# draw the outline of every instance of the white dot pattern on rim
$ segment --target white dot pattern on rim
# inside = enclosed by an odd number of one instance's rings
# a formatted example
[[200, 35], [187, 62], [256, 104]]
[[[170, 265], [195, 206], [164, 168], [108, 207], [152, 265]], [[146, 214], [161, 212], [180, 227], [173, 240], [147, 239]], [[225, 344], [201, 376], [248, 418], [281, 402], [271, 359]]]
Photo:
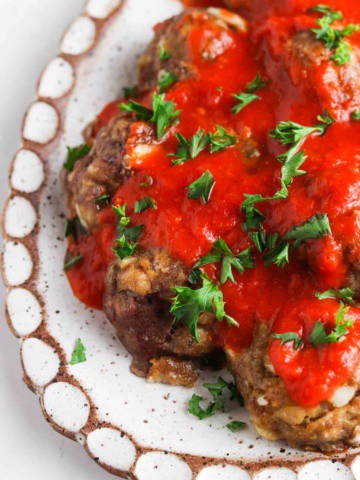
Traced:
[[237, 467], [233, 466], [225, 466], [220, 465], [216, 466], [208, 467], [201, 471], [196, 480], [251, 480], [250, 475], [245, 471]]
[[38, 155], [30, 150], [23, 149], [18, 152], [15, 157], [11, 177], [11, 184], [13, 188], [21, 192], [28, 193], [36, 192], [41, 186], [45, 177], [43, 164]]
[[65, 34], [61, 43], [60, 48], [61, 52], [66, 54], [73, 55], [79, 55], [89, 50], [93, 44], [95, 40], [96, 36], [96, 26], [94, 22], [88, 17], [82, 16], [75, 20], [75, 21], [70, 27]]
[[119, 471], [128, 471], [134, 463], [136, 459], [136, 448], [130, 439], [117, 430], [109, 428], [101, 428], [90, 433], [87, 438], [87, 446], [89, 451], [92, 456], [98, 458], [100, 462], [105, 464]]
[[52, 381], [57, 375], [60, 365], [60, 360], [56, 351], [47, 344], [40, 340], [35, 338], [29, 338], [24, 341], [22, 345], [21, 352], [22, 359], [25, 372], [34, 385], [38, 387], [43, 387]]
[[6, 280], [10, 286], [19, 286], [28, 280], [32, 274], [33, 264], [30, 254], [24, 245], [18, 242], [6, 242], [3, 257], [3, 265], [5, 277]]
[[31, 292], [22, 288], [16, 288], [9, 292], [6, 303], [8, 313], [11, 324], [17, 335], [22, 336], [28, 335], [35, 331], [40, 325], [42, 321], [42, 311], [38, 301]]
[[102, 19], [106, 18], [120, 5], [122, 0], [89, 0], [86, 9], [87, 13], [94, 18], [98, 19]]
[[82, 391], [78, 388], [68, 383], [62, 382], [52, 384], [46, 388], [43, 398], [43, 404], [45, 411], [54, 422], [58, 426], [72, 433], [76, 433], [85, 426], [88, 420], [90, 411], [90, 406], [88, 400]]
[[59, 121], [58, 114], [55, 108], [47, 103], [39, 101], [34, 103], [30, 108], [25, 119], [23, 131], [23, 135], [26, 140], [41, 144], [46, 144], [53, 140], [59, 127]]
[[151, 452], [141, 456], [137, 463], [135, 472], [138, 477], [138, 480], [167, 480], [171, 479], [182, 480], [192, 480], [192, 473], [190, 467], [176, 455], [155, 452]]
[[255, 475], [253, 480], [295, 480], [298, 478], [297, 477], [296, 473], [286, 468], [270, 468], [265, 470], [264, 470]]
[[41, 78], [38, 90], [39, 96], [47, 98], [56, 99], [60, 98], [68, 93], [71, 89], [74, 83], [75, 78], [74, 69], [70, 63], [61, 57], [54, 58], [46, 68]]
[[5, 211], [4, 224], [5, 232], [10, 236], [16, 238], [23, 238], [30, 234], [36, 225], [37, 219], [35, 210], [33, 206], [26, 198], [15, 196], [8, 203]]
[[360, 478], [360, 456], [357, 456], [354, 460], [351, 465], [351, 470], [356, 480], [359, 480]]
[[318, 461], [310, 463], [304, 466], [300, 471], [298, 475], [298, 480], [355, 480], [349, 469], [344, 465], [338, 462], [333, 462], [329, 460], [323, 461]]

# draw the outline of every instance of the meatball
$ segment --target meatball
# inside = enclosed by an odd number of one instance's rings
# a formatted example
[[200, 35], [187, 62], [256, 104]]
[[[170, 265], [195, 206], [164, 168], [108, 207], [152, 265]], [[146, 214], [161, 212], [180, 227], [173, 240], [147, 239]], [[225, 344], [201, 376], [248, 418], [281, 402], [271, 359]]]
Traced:
[[[67, 176], [67, 188], [70, 198], [70, 203], [82, 223], [89, 231], [93, 231], [98, 225], [99, 221], [98, 217], [99, 211], [97, 199], [104, 195], [112, 194], [116, 188], [132, 175], [132, 170], [127, 157], [126, 143], [130, 134], [132, 125], [136, 122], [134, 115], [122, 112], [97, 134], [91, 151], [86, 157], [76, 162], [74, 170]], [[144, 124], [143, 128], [137, 130], [137, 143], [148, 144], [153, 141], [153, 128]]]
[[267, 323], [261, 323], [255, 333], [253, 342], [249, 349], [238, 354], [231, 351], [227, 352], [228, 365], [236, 380], [237, 386], [245, 400], [246, 406], [251, 415], [252, 421], [258, 433], [269, 440], [286, 439], [291, 446], [304, 448], [308, 450], [321, 450], [325, 452], [330, 452], [347, 448], [356, 441], [359, 434], [360, 410], [360, 369], [347, 383], [339, 389], [332, 399], [313, 408], [308, 408], [295, 404], [288, 396], [282, 381], [275, 373], [267, 352], [268, 347], [271, 336], [271, 325]]
[[[158, 84], [158, 79], [162, 72], [167, 71], [173, 73], [178, 81], [184, 81], [194, 75], [196, 71], [191, 59], [188, 44], [188, 38], [190, 33], [193, 29], [206, 24], [220, 27], [219, 35], [222, 29], [238, 29], [242, 31], [246, 31], [246, 24], [244, 20], [236, 14], [216, 8], [210, 8], [207, 10], [201, 10], [191, 9], [158, 25], [155, 31], [155, 37], [143, 55], [140, 57], [138, 65], [139, 68], [138, 79], [140, 89], [144, 91], [156, 88]], [[212, 48], [212, 45], [204, 45], [204, 52]]]
[[132, 370], [139, 375], [146, 375], [152, 359], [164, 356], [188, 357], [201, 357], [214, 350], [212, 339], [207, 325], [200, 329], [200, 343], [197, 345], [186, 326], [173, 326], [173, 318], [169, 312], [173, 286], [185, 284], [189, 273], [180, 262], [175, 261], [166, 252], [159, 250], [148, 250], [138, 253], [121, 261], [115, 260], [108, 270], [106, 280], [106, 289], [104, 299], [104, 310], [108, 317], [115, 327], [118, 336], [127, 349], [134, 356]]
[[[302, 17], [286, 18], [276, 17], [270, 19], [259, 30], [259, 35], [265, 40], [265, 48], [269, 49], [272, 60], [268, 67], [270, 78], [279, 78], [278, 69], [285, 65], [292, 84], [298, 88], [313, 92], [316, 96], [323, 110], [328, 110], [337, 122], [348, 121], [352, 112], [360, 105], [360, 66], [358, 49], [353, 46], [350, 62], [340, 66], [331, 58], [334, 54], [334, 50], [329, 49], [323, 41], [317, 40], [315, 34], [311, 30], [310, 18]], [[350, 37], [345, 40], [350, 43], [355, 41]], [[278, 64], [275, 60], [280, 59]]]

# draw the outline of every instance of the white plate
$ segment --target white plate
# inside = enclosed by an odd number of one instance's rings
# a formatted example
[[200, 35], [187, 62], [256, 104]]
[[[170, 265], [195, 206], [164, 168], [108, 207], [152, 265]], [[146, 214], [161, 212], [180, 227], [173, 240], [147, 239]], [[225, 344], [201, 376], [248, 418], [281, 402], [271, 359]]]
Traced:
[[[39, 81], [38, 97], [28, 111], [23, 124], [23, 145], [14, 158], [10, 174], [12, 193], [6, 205], [3, 217], [5, 244], [2, 261], [4, 279], [9, 291], [5, 309], [11, 330], [22, 340], [21, 353], [26, 383], [40, 398], [44, 415], [55, 429], [82, 444], [89, 455], [102, 466], [114, 474], [140, 480], [276, 480], [348, 480], [360, 477], [360, 467], [356, 450], [334, 458], [293, 450], [278, 442], [270, 442], [259, 438], [251, 427], [234, 435], [223, 427], [233, 415], [250, 423], [245, 411], [231, 411], [200, 422], [189, 415], [186, 406], [192, 391], [181, 388], [147, 383], [129, 373], [130, 357], [116, 338], [113, 328], [102, 313], [88, 310], [74, 298], [63, 272], [65, 208], [59, 178], [66, 145], [80, 144], [82, 130], [108, 102], [118, 97], [124, 86], [134, 83], [136, 58], [151, 38], [153, 24], [181, 11], [181, 5], [175, 0], [127, 0], [122, 6], [120, 0], [90, 0], [83, 15], [75, 20], [62, 39], [58, 56], [49, 63]], [[80, 336], [87, 349], [87, 362], [74, 366], [68, 365], [75, 342]], [[206, 378], [214, 380], [217, 374]]]

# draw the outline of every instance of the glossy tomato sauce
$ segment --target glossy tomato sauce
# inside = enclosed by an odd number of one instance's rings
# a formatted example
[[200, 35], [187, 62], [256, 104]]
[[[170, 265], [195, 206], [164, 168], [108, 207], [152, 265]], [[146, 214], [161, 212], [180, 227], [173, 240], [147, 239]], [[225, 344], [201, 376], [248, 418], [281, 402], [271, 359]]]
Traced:
[[[314, 27], [316, 16], [305, 15], [306, 9], [319, 2], [303, 0], [253, 0], [247, 14], [251, 20], [248, 33], [226, 30], [201, 22], [191, 30], [187, 40], [190, 54], [197, 73], [189, 80], [175, 84], [166, 93], [167, 100], [172, 99], [181, 113], [179, 123], [145, 153], [136, 149], [143, 125], [142, 121], [134, 124], [127, 144], [128, 159], [135, 173], [129, 180], [118, 188], [111, 201], [112, 205], [125, 203], [133, 225], [145, 225], [140, 240], [140, 247], [161, 247], [191, 268], [199, 258], [209, 252], [214, 241], [222, 237], [235, 253], [251, 246], [251, 241], [241, 225], [245, 219], [240, 207], [246, 192], [272, 196], [280, 187], [281, 165], [275, 156], [286, 150], [268, 134], [280, 121], [292, 120], [303, 125], [316, 125], [317, 117], [326, 107], [337, 121], [322, 137], [314, 135], [302, 144], [308, 158], [302, 166], [308, 174], [294, 179], [287, 199], [261, 203], [257, 205], [266, 218], [263, 224], [266, 232], [282, 234], [318, 213], [327, 213], [333, 235], [307, 242], [296, 251], [290, 253], [290, 264], [281, 269], [274, 265], [267, 267], [259, 254], [255, 253], [255, 267], [235, 276], [235, 282], [222, 285], [227, 314], [238, 320], [239, 327], [229, 326], [224, 322], [218, 325], [217, 335], [225, 349], [237, 352], [251, 344], [257, 323], [267, 321], [273, 323], [273, 333], [294, 332], [306, 339], [319, 319], [330, 330], [334, 325], [340, 302], [333, 299], [321, 301], [314, 297], [315, 291], [345, 287], [351, 264], [360, 258], [359, 228], [360, 218], [355, 207], [360, 206], [359, 144], [360, 122], [351, 121], [344, 105], [332, 101], [340, 85], [325, 82], [326, 76], [309, 71], [305, 81], [303, 68], [288, 70], [288, 59], [281, 46], [281, 40], [291, 33]], [[280, 340], [272, 340], [269, 349], [270, 359], [293, 401], [304, 406], [314, 406], [327, 399], [354, 374], [360, 360], [360, 323], [356, 323], [342, 342], [315, 347], [305, 344], [297, 351], [291, 343], [282, 346]], [[83, 254], [84, 259], [67, 273], [77, 298], [95, 308], [101, 308], [106, 267], [114, 257], [112, 249], [116, 235], [114, 215], [110, 206], [102, 210], [103, 227], [92, 236], [87, 237], [77, 245], [70, 242], [70, 252]], [[172, 156], [179, 144], [173, 134], [180, 132], [188, 139], [200, 128], [213, 133], [219, 124], [237, 138], [237, 144], [218, 153], [201, 152], [196, 158], [182, 165], [172, 166]], [[260, 97], [236, 115], [230, 110], [236, 101], [231, 95], [245, 88], [258, 72], [269, 84], [257, 93]], [[188, 198], [186, 187], [209, 169], [216, 181], [208, 204]], [[360, 22], [360, 7], [344, 0], [328, 0], [328, 4], [343, 11], [346, 21]], [[145, 196], [154, 197], [158, 208], [134, 214], [134, 204]], [[104, 108], [96, 128], [104, 126], [118, 112], [117, 101]], [[202, 53], [210, 44], [216, 49], [215, 59], [209, 62]], [[219, 279], [218, 266], [205, 267], [208, 275], [215, 280]], [[359, 310], [352, 307], [347, 315], [357, 321]], [[350, 41], [360, 49], [359, 35], [355, 34]], [[153, 185], [143, 187], [149, 174], [153, 179]], [[142, 101], [149, 105], [149, 95]]]

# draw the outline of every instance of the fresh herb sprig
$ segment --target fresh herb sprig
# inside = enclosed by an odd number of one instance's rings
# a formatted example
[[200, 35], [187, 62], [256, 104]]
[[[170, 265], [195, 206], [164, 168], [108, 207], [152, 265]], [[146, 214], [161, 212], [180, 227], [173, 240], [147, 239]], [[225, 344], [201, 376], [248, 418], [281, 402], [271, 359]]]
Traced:
[[225, 404], [222, 398], [224, 391], [228, 390], [230, 393], [230, 400], [234, 400], [238, 399], [241, 406], [244, 405], [242, 397], [240, 397], [234, 383], [225, 381], [221, 376], [216, 383], [209, 383], [203, 384], [203, 387], [207, 389], [213, 398], [214, 401], [209, 404], [205, 409], [200, 404], [204, 398], [194, 394], [189, 403], [189, 413], [201, 420], [211, 417], [218, 411], [225, 411]]
[[157, 204], [155, 199], [151, 197], [145, 196], [147, 197], [144, 197], [140, 200], [135, 203], [134, 212], [136, 213], [140, 213], [148, 209], [157, 209]]
[[190, 139], [186, 139], [181, 133], [174, 134], [179, 143], [176, 153], [168, 155], [175, 157], [171, 165], [180, 165], [190, 160], [195, 158], [210, 145], [210, 153], [215, 153], [230, 147], [237, 143], [237, 138], [229, 134], [224, 127], [217, 125], [217, 130], [213, 133], [206, 133], [203, 129], [199, 128], [195, 134]]
[[67, 157], [66, 162], [64, 162], [63, 166], [68, 172], [72, 172], [74, 168], [77, 161], [87, 156], [91, 149], [91, 145], [83, 144], [76, 147], [66, 147], [67, 149]]
[[226, 314], [225, 309], [225, 303], [223, 299], [223, 294], [219, 287], [208, 278], [206, 274], [201, 274], [202, 286], [197, 289], [192, 289], [188, 287], [178, 286], [173, 288], [175, 295], [170, 311], [174, 316], [174, 323], [183, 322], [188, 328], [197, 343], [199, 343], [199, 336], [198, 323], [200, 315], [205, 312], [214, 314], [219, 322], [226, 320], [229, 325], [234, 325], [238, 326], [238, 323], [231, 317]]
[[165, 99], [165, 93], [155, 94], [154, 92], [152, 100], [152, 110], [131, 99], [129, 102], [120, 104], [120, 109], [123, 111], [135, 113], [138, 120], [142, 120], [156, 124], [157, 139], [161, 139], [164, 135], [168, 127], [169, 127], [178, 121], [179, 116], [181, 112], [180, 110], [175, 110], [175, 105], [173, 100], [169, 101]]
[[205, 205], [209, 202], [215, 183], [214, 177], [208, 169], [198, 179], [185, 188], [190, 191], [188, 193], [188, 198], [197, 200], [201, 199]]
[[323, 41], [328, 48], [335, 53], [330, 57], [336, 64], [340, 66], [350, 62], [352, 50], [351, 45], [343, 39], [346, 37], [351, 36], [354, 32], [359, 31], [360, 26], [355, 24], [348, 24], [342, 29], [334, 28], [333, 24], [337, 21], [343, 20], [343, 15], [341, 11], [334, 11], [329, 6], [323, 5], [318, 5], [309, 9], [310, 12], [316, 12], [322, 14], [322, 15], [316, 22], [319, 27], [311, 29], [315, 34], [317, 40]]
[[336, 289], [330, 289], [323, 292], [316, 292], [315, 295], [318, 299], [322, 300], [324, 299], [335, 298], [340, 300], [346, 303], [350, 303], [354, 302], [355, 298], [356, 292], [351, 289], [352, 288], [346, 287], [348, 288]]
[[129, 225], [131, 221], [130, 217], [126, 216], [126, 209], [127, 205], [123, 204], [122, 206], [112, 206], [116, 218], [117, 236], [113, 250], [119, 259], [122, 260], [127, 257], [132, 255], [136, 249], [138, 244], [138, 239], [142, 231], [144, 226], [140, 225], [135, 227], [130, 227]]
[[233, 268], [242, 274], [245, 270], [245, 268], [254, 268], [254, 261], [251, 254], [253, 252], [251, 247], [238, 254], [234, 254], [223, 239], [219, 238], [213, 245], [210, 253], [202, 257], [194, 266], [195, 269], [213, 263], [222, 262], [220, 282], [222, 285], [228, 280], [234, 284]]
[[254, 93], [258, 91], [267, 86], [267, 82], [263, 81], [259, 72], [258, 72], [253, 80], [248, 83], [245, 87], [245, 92], [240, 91], [237, 93], [232, 95], [238, 102], [232, 107], [232, 111], [237, 114], [246, 107], [246, 106], [260, 98], [260, 97]]
[[[354, 328], [354, 321], [350, 318], [345, 318], [349, 310], [349, 307], [345, 307], [343, 302], [341, 300], [339, 310], [337, 313], [335, 320], [335, 327], [327, 334], [323, 323], [319, 320], [316, 323], [312, 332], [307, 339], [307, 343], [312, 346], [315, 347], [326, 344], [335, 343], [339, 342], [349, 334], [349, 329]], [[294, 349], [297, 350], [306, 342], [297, 334], [293, 332], [287, 332], [280, 334], [272, 334], [273, 338], [281, 340], [281, 346], [292, 341]]]
[[74, 365], [85, 362], [87, 360], [86, 355], [86, 349], [82, 342], [80, 338], [78, 338], [75, 345], [72, 355], [70, 363], [70, 365]]

